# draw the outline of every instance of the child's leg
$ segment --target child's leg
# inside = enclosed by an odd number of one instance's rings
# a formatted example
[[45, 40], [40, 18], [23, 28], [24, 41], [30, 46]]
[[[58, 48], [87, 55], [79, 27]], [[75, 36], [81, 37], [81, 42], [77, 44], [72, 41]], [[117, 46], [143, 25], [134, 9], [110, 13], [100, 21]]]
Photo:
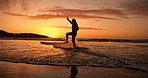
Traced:
[[72, 35], [72, 32], [68, 32], [67, 34], [66, 32], [66, 42], [68, 42], [68, 35]]
[[73, 34], [72, 37], [73, 46], [76, 47], [75, 39], [76, 35], [77, 34]]

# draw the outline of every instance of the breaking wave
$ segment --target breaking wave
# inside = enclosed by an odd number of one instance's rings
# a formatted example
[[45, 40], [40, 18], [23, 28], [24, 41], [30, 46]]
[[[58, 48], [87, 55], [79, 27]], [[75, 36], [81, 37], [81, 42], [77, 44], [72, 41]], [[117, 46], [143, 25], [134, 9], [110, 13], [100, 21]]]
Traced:
[[[140, 47], [138, 48], [134, 45], [142, 45], [140, 44], [132, 44], [124, 43], [106, 42], [107, 43], [101, 42], [80, 42], [76, 41], [77, 45], [82, 48], [74, 49], [72, 48], [72, 44], [71, 42], [62, 44], [48, 45], [40, 44], [40, 41], [35, 41], [17, 40], [0, 40], [0, 60], [3, 61], [8, 61], [15, 62], [32, 64], [49, 65], [68, 66], [74, 65], [79, 66], [86, 66], [105, 67], [114, 67], [121, 68], [119, 67], [127, 68], [136, 69], [148, 72], [147, 55], [148, 57], [147, 51], [148, 49], [145, 47]], [[146, 44], [142, 44], [146, 46], [148, 45]]]

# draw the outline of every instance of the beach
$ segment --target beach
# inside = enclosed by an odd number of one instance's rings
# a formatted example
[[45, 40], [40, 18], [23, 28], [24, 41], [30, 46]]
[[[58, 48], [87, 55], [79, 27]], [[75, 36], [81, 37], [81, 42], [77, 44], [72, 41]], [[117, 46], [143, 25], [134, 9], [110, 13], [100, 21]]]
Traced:
[[[148, 69], [147, 56], [148, 56], [147, 51], [148, 43], [139, 43], [117, 42], [94, 42], [76, 41], [77, 45], [81, 48], [75, 49], [71, 48], [72, 44], [70, 41], [68, 44], [62, 43], [58, 44], [56, 44], [60, 42], [56, 41], [49, 41], [27, 40], [0, 40], [0, 71], [0, 77], [3, 78], [147, 78]], [[41, 42], [47, 42], [51, 44], [44, 44]], [[53, 45], [54, 42], [58, 42], [54, 44]], [[53, 42], [52, 44], [50, 43]]]
[[0, 0], [0, 78], [148, 78], [148, 33], [147, 35], [148, 27], [148, 0]]
[[[59, 66], [43, 65], [36, 65], [21, 63], [16, 63], [0, 61], [0, 77], [3, 78], [70, 78], [71, 71], [71, 67], [69, 66]], [[147, 78], [148, 76], [148, 74], [145, 72], [134, 70], [122, 68], [115, 68], [99, 67], [94, 67], [82, 66], [78, 66], [77, 69], [78, 69], [78, 73], [76, 74], [76, 78]]]

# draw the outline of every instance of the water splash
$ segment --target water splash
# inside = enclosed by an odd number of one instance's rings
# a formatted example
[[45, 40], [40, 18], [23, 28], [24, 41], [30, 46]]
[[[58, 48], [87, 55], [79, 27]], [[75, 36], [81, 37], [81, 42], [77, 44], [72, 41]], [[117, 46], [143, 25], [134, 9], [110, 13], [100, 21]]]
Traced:
[[[65, 48], [69, 49], [71, 48], [72, 49], [74, 47], [72, 41], [71, 37], [70, 39], [69, 37], [68, 43], [57, 44], [53, 44], [54, 47], [58, 48], [62, 48], [65, 49], [63, 48], [67, 49]], [[86, 47], [86, 45], [85, 44], [80, 42], [77, 40], [75, 40], [76, 45], [79, 47]]]

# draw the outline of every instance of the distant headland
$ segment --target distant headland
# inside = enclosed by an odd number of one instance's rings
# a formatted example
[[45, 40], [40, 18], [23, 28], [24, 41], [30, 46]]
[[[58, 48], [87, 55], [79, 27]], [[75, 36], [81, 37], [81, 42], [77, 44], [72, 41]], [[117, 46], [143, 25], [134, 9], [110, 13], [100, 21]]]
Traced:
[[23, 38], [52, 38], [47, 36], [31, 33], [10, 33], [3, 30], [0, 30], [0, 37], [10, 37]]

